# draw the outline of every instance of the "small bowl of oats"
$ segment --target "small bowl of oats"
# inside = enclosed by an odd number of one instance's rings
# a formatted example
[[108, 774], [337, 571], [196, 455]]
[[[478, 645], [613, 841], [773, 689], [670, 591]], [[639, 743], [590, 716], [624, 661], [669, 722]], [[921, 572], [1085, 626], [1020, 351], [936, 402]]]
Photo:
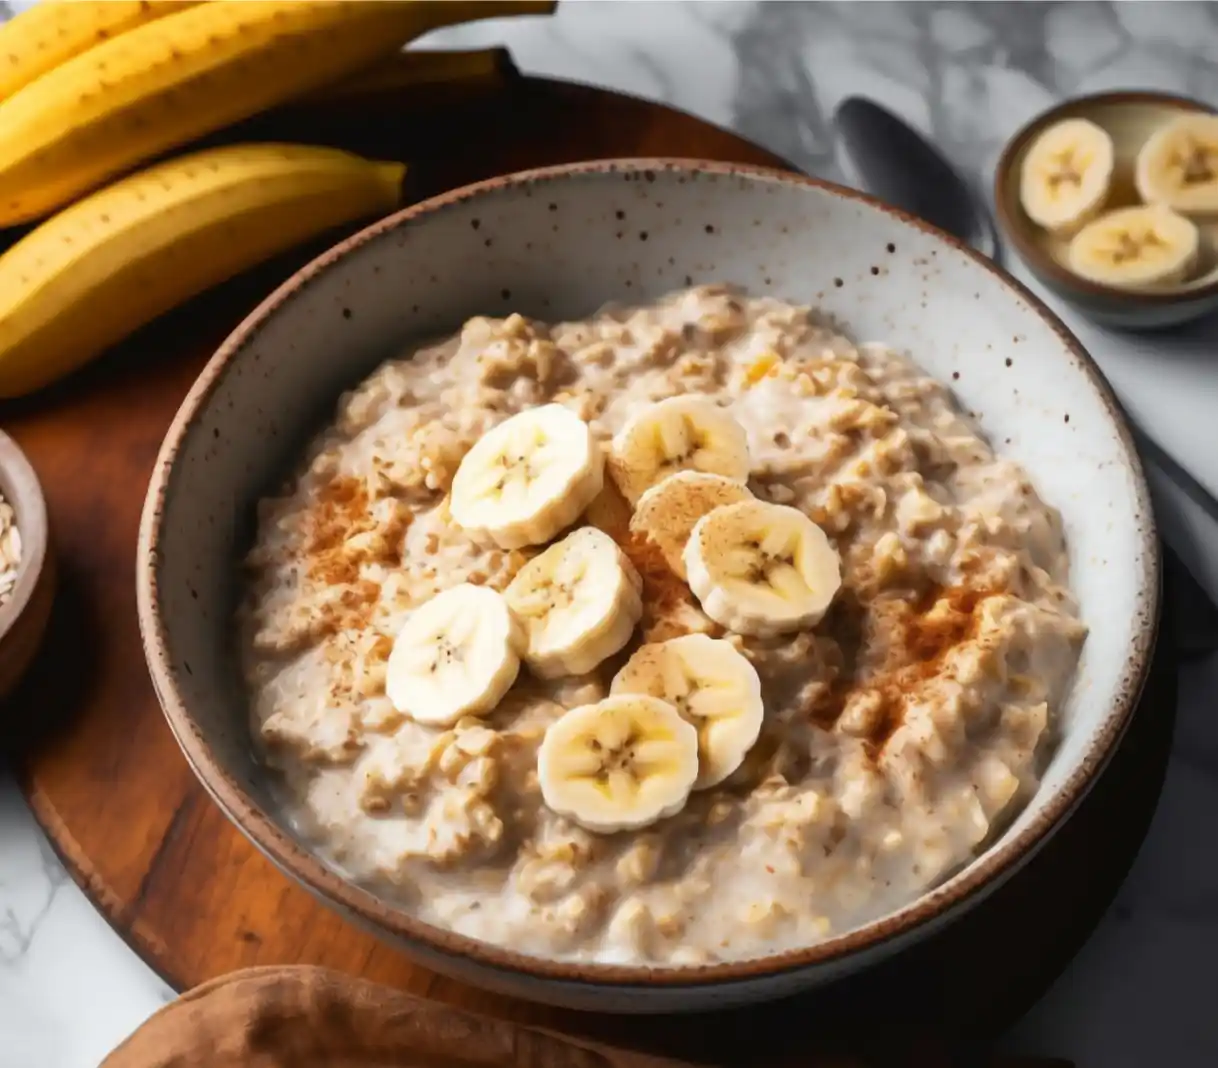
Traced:
[[41, 644], [49, 617], [55, 589], [54, 563], [49, 541], [46, 505], [37, 475], [21, 449], [8, 435], [0, 431], [0, 700], [6, 698], [21, 679]]

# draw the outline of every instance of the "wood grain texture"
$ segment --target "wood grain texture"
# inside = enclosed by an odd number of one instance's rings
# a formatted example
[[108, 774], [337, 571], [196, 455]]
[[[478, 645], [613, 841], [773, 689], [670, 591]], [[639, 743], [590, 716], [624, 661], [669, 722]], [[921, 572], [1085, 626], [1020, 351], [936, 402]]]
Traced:
[[[1074, 952], [1110, 899], [1148, 825], [1161, 782], [1175, 705], [1175, 672], [1167, 633], [1141, 709], [1112, 765], [1075, 817], [1033, 863], [956, 925], [901, 960], [815, 996], [712, 1017], [627, 1019], [545, 1009], [475, 991], [416, 967], [396, 951], [341, 920], [280, 874], [227, 822], [196, 782], [164, 722], [144, 666], [136, 618], [133, 566], [140, 507], [157, 448], [179, 403], [214, 346], [262, 296], [330, 239], [243, 277], [159, 321], [82, 373], [43, 396], [0, 407], [0, 422], [23, 446], [41, 477], [59, 547], [61, 586], [46, 645], [10, 710], [25, 729], [10, 739], [28, 802], [70, 870], [119, 933], [179, 990], [250, 965], [313, 963], [501, 1017], [705, 1063], [797, 1063], [809, 1050], [861, 1032], [880, 1044], [893, 1035], [984, 1037], [1022, 1013]], [[657, 105], [579, 86], [523, 78], [495, 98], [466, 101], [431, 117], [413, 113], [393, 99], [279, 114], [243, 125], [242, 137], [302, 138], [415, 162], [408, 182], [415, 197], [508, 171], [596, 157], [669, 155], [778, 165], [768, 153], [722, 130]]]

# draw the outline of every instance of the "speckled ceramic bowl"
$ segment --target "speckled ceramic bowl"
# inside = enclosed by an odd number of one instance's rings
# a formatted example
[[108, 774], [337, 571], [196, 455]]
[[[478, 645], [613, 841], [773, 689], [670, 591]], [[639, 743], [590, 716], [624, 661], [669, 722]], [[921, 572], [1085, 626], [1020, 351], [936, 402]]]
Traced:
[[[1159, 558], [1145, 482], [1131, 440], [1098, 368], [1049, 311], [987, 261], [923, 224], [847, 189], [777, 172], [687, 161], [593, 162], [519, 174], [468, 187], [387, 217], [314, 261], [265, 301], [217, 352], [187, 397], [166, 438], [149, 489], [138, 545], [139, 610], [149, 666], [170, 725], [193, 768], [222, 809], [275, 863], [322, 899], [442, 973], [521, 997], [605, 1011], [651, 1012], [698, 1009], [775, 997], [861, 970], [953, 920], [1024, 863], [1066, 817], [1102, 769], [1129, 718], [1149, 665], [1159, 614]], [[1091, 631], [1056, 751], [1034, 800], [987, 853], [957, 876], [897, 913], [813, 947], [757, 960], [686, 969], [573, 964], [528, 957], [429, 927], [334, 873], [284, 827], [251, 746], [232, 642], [237, 556], [250, 532], [254, 501], [289, 469], [309, 435], [331, 416], [338, 395], [413, 338], [453, 330], [468, 316], [516, 310], [543, 318], [584, 316], [608, 300], [637, 302], [693, 283], [721, 280], [823, 307], [859, 337], [906, 347], [931, 373], [952, 385], [1002, 453], [1025, 465], [1041, 493], [1064, 513], [1077, 592]]]
[[1020, 174], [1024, 157], [1035, 138], [1052, 124], [1068, 118], [1087, 118], [1109, 133], [1115, 148], [1115, 173], [1109, 209], [1140, 204], [1132, 177], [1138, 151], [1153, 132], [1183, 112], [1214, 111], [1211, 107], [1191, 99], [1160, 92], [1138, 91], [1103, 93], [1070, 99], [1040, 114], [1016, 133], [1006, 145], [996, 166], [994, 196], [1000, 226], [1028, 268], [1043, 283], [1095, 321], [1122, 329], [1151, 330], [1174, 326], [1218, 311], [1218, 220], [1198, 220], [1202, 241], [1200, 268], [1189, 281], [1151, 293], [1132, 293], [1080, 277], [1067, 267], [1069, 239], [1053, 235], [1032, 222], [1024, 212], [1019, 199]]

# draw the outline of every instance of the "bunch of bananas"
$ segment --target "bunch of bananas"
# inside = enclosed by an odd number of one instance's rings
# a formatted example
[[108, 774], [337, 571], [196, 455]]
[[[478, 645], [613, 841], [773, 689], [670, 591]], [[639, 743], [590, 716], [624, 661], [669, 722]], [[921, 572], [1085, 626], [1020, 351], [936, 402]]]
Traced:
[[[0, 256], [0, 398], [23, 395], [59, 379], [135, 329], [189, 297], [332, 227], [391, 210], [399, 201], [404, 164], [368, 160], [335, 149], [283, 144], [240, 144], [162, 159], [173, 148], [293, 99], [492, 77], [498, 72], [498, 53], [401, 53], [402, 46], [431, 29], [484, 18], [551, 13], [556, 0], [44, 0], [0, 27], [0, 228], [47, 218]], [[153, 159], [162, 160], [144, 171], [131, 171]]]

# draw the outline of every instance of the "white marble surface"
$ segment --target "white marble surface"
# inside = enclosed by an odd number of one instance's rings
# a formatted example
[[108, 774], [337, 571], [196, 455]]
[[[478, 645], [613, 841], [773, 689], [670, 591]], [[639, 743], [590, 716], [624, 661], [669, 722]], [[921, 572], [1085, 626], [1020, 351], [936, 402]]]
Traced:
[[[607, 85], [670, 103], [747, 134], [808, 169], [833, 177], [841, 173], [827, 121], [833, 105], [846, 94], [865, 91], [926, 129], [980, 184], [1003, 139], [1035, 112], [1062, 95], [1113, 87], [1160, 87], [1218, 100], [1218, 9], [1202, 3], [787, 4], [568, 0], [555, 19], [479, 26], [436, 35], [435, 42], [461, 46], [506, 41], [523, 69]], [[1218, 687], [1218, 655], [1182, 668], [1180, 720], [1168, 783], [1150, 836], [1116, 904], [1082, 954], [1032, 1013], [1003, 1041], [1006, 1047], [1072, 1057], [1080, 1066], [1206, 1068], [1218, 1063], [1218, 862], [1211, 820], [1218, 807], [1218, 723], [1212, 711]], [[171, 994], [105, 925], [50, 853], [6, 772], [0, 768], [0, 1068], [89, 1068]], [[1218, 491], [1218, 451], [1204, 448], [1218, 385], [1203, 332], [1134, 342], [1075, 323], [1143, 426], [1207, 485]], [[1178, 495], [1169, 499], [1175, 520], [1203, 539], [1213, 532], [1198, 514], [1180, 511]], [[1218, 545], [1210, 555], [1200, 543], [1189, 565], [1209, 571], [1218, 590]]]

